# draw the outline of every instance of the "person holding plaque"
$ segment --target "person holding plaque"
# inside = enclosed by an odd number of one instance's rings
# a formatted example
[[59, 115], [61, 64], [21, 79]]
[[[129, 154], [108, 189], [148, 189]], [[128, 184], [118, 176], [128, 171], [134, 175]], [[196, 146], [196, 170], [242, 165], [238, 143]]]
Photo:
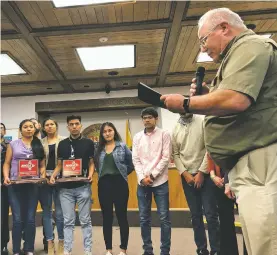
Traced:
[[77, 202], [78, 208], [79, 218], [83, 234], [84, 246], [84, 254], [87, 255], [91, 254], [92, 248], [92, 236], [91, 213], [91, 206], [92, 202], [91, 195], [91, 183], [95, 168], [94, 167], [94, 144], [92, 140], [82, 137], [81, 132], [82, 127], [81, 120], [81, 116], [76, 116], [72, 115], [67, 117], [68, 130], [70, 131], [70, 136], [59, 143], [57, 154], [58, 158], [58, 163], [50, 179], [50, 183], [54, 184], [59, 173], [62, 169], [62, 178], [57, 180], [60, 184], [60, 198], [64, 220], [64, 254], [68, 255], [72, 253], [73, 239], [73, 235], [75, 223], [75, 208]]
[[[60, 199], [59, 196], [59, 187], [55, 185], [56, 186], [45, 184], [39, 188], [39, 200], [41, 204], [43, 211], [43, 219], [44, 233], [47, 244], [47, 251], [48, 255], [54, 255], [55, 251], [54, 241], [54, 236], [52, 224], [52, 202], [54, 199], [55, 209], [55, 217], [59, 241], [58, 246], [57, 255], [63, 255], [64, 251], [64, 235], [63, 230], [64, 226], [64, 222]], [[46, 135], [41, 141], [43, 146], [46, 158], [46, 176], [49, 180], [56, 166], [57, 162], [57, 153], [59, 142], [65, 138], [60, 136], [57, 134], [58, 124], [55, 120], [49, 118], [44, 121], [42, 127], [43, 127], [43, 131]]]
[[27, 119], [20, 123], [19, 127], [22, 137], [11, 142], [7, 149], [4, 167], [4, 184], [8, 186], [8, 190], [9, 200], [12, 212], [13, 224], [12, 230], [13, 254], [19, 255], [23, 231], [24, 233], [24, 244], [23, 249], [25, 254], [32, 255], [34, 251], [34, 244], [36, 231], [35, 218], [38, 201], [38, 187], [34, 182], [39, 181], [40, 177], [45, 177], [45, 168], [44, 151], [40, 140], [34, 136], [35, 130], [34, 124], [31, 120]]
[[121, 140], [120, 136], [114, 125], [110, 122], [106, 122], [102, 124], [100, 130], [99, 143], [95, 157], [99, 179], [98, 184], [98, 195], [103, 217], [103, 233], [107, 252], [106, 255], [112, 255], [112, 235], [113, 213], [113, 204], [115, 207], [115, 211], [120, 229], [121, 243], [120, 247], [121, 251], [118, 255], [126, 255], [129, 235], [129, 226], [127, 218], [127, 207], [129, 195], [128, 180], [127, 176], [134, 170], [131, 151], [128, 148]]

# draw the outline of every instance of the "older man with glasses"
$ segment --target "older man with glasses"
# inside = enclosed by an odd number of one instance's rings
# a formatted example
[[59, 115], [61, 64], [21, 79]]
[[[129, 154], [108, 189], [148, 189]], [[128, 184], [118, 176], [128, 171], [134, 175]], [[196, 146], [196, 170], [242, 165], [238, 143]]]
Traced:
[[223, 170], [229, 172], [229, 183], [237, 198], [240, 210], [240, 218], [247, 248], [249, 255], [277, 255], [277, 249], [277, 130], [277, 42], [255, 34], [252, 30], [247, 29], [239, 15], [226, 8], [218, 8], [210, 11], [203, 15], [199, 21], [198, 35], [202, 52], [206, 52], [216, 63], [221, 63], [210, 89], [204, 85], [203, 90], [205, 95], [195, 96], [196, 89], [195, 79], [191, 87], [191, 99], [178, 95], [165, 95], [161, 97], [168, 109], [174, 112], [188, 112], [206, 115], [205, 122], [205, 145], [212, 158]]

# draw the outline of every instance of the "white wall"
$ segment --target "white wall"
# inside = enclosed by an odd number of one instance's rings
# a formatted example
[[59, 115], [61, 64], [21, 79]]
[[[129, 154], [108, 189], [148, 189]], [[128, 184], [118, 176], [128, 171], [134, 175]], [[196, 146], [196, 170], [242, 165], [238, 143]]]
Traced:
[[[18, 128], [20, 121], [27, 118], [36, 117], [35, 106], [36, 102], [62, 101], [69, 100], [81, 100], [103, 98], [133, 97], [137, 96], [137, 90], [124, 90], [122, 91], [113, 91], [109, 94], [102, 92], [96, 92], [68, 94], [48, 95], [31, 96], [2, 98], [1, 103], [1, 122], [5, 123], [7, 129], [11, 129]], [[124, 125], [128, 115], [123, 111], [114, 111], [108, 112], [82, 113], [84, 128], [89, 124], [104, 121], [115, 121], [121, 130], [124, 121]], [[166, 110], [162, 109], [160, 119], [160, 126], [170, 131], [171, 131], [175, 124], [177, 119], [176, 114], [171, 113]], [[143, 126], [139, 123], [139, 111], [134, 111], [128, 110], [128, 114], [130, 114], [131, 123], [132, 134], [132, 135]], [[162, 94], [173, 93], [177, 93], [184, 94], [188, 93], [188, 87], [173, 87], [169, 88], [161, 88], [155, 89]], [[52, 116], [61, 121], [64, 120], [64, 123], [61, 122], [60, 131], [65, 133], [65, 119], [68, 114], [60, 114], [60, 116]], [[123, 137], [124, 139], [125, 133]]]

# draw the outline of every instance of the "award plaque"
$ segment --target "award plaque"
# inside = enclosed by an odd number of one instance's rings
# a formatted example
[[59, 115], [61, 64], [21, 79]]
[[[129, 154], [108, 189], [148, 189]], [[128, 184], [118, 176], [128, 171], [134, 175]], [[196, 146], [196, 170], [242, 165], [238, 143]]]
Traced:
[[11, 180], [12, 184], [32, 183], [41, 183], [45, 182], [45, 178], [40, 178], [39, 169], [39, 161], [36, 159], [28, 159], [24, 160], [19, 160], [18, 169], [18, 174], [16, 178], [17, 179]]
[[69, 159], [67, 160], [63, 160], [63, 167], [62, 174], [62, 178], [57, 179], [56, 182], [89, 182], [88, 178], [82, 175], [82, 159]]

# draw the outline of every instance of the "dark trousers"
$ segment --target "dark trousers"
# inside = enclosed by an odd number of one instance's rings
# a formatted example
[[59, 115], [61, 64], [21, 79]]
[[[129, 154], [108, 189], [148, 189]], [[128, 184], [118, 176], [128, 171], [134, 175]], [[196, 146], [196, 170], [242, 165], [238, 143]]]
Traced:
[[9, 206], [8, 189], [6, 186], [2, 185], [1, 188], [1, 252], [5, 246], [6, 248], [9, 241]]
[[220, 248], [221, 254], [228, 255], [239, 255], [237, 240], [235, 228], [234, 205], [234, 201], [228, 198], [224, 193], [224, 189], [222, 188], [216, 188], [216, 196], [218, 205], [218, 209], [220, 224]]
[[119, 248], [126, 250], [128, 245], [129, 233], [129, 226], [127, 218], [127, 207], [129, 195], [129, 191], [128, 184], [124, 178], [120, 175], [107, 175], [100, 178], [98, 184], [98, 195], [103, 217], [103, 233], [106, 247], [107, 251], [112, 249], [112, 235], [113, 213], [113, 205], [114, 205], [117, 218], [120, 229], [121, 244]]
[[202, 187], [198, 189], [193, 186], [188, 185], [184, 178], [182, 176], [182, 182], [185, 195], [190, 209], [192, 220], [192, 224], [194, 232], [194, 238], [197, 248], [197, 253], [208, 254], [207, 247], [207, 240], [204, 226], [203, 217], [203, 210], [207, 221], [209, 238], [211, 249], [211, 254], [215, 254], [216, 252], [220, 252], [219, 224], [218, 218], [217, 205], [215, 194], [216, 187], [208, 175], [204, 175], [204, 181]]
[[17, 184], [15, 185], [9, 185], [8, 190], [9, 200], [12, 212], [13, 222], [12, 232], [13, 248], [13, 254], [20, 253], [20, 248], [23, 231], [24, 233], [24, 252], [33, 252], [34, 250], [35, 235], [36, 233], [35, 218], [38, 201], [38, 189], [37, 185], [33, 184]]

